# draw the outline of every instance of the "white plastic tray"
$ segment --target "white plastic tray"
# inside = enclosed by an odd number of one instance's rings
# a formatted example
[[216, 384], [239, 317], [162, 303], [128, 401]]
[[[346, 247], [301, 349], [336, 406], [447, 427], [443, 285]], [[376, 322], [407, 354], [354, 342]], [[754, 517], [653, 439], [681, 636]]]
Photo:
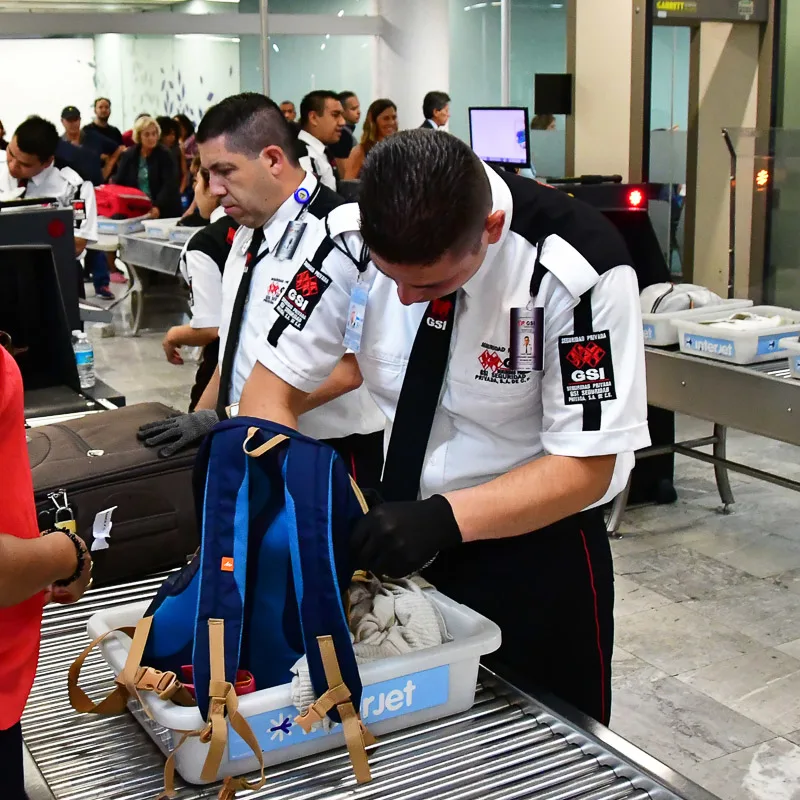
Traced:
[[674, 345], [678, 343], [678, 332], [673, 324], [673, 320], [680, 319], [704, 319], [704, 315], [722, 310], [729, 312], [738, 309], [747, 308], [753, 305], [753, 301], [740, 299], [723, 300], [721, 305], [670, 312], [658, 313], [642, 313], [643, 331], [644, 339], [646, 346], [665, 347]]
[[800, 341], [794, 338], [783, 340], [782, 345], [788, 353], [788, 360], [791, 377], [796, 379], [800, 379]]
[[98, 233], [119, 236], [138, 232], [144, 229], [144, 224], [145, 216], [119, 220], [101, 217], [98, 217]]
[[197, 227], [177, 225], [169, 230], [169, 240], [182, 244], [183, 244], [190, 240], [202, 227]]
[[[785, 342], [790, 339], [797, 339], [800, 334], [800, 311], [775, 306], [754, 306], [748, 310], [755, 314], [768, 315], [779, 314], [782, 318], [793, 321], [791, 325], [746, 332], [740, 332], [721, 330], [717, 331], [694, 320], [673, 320], [679, 335], [680, 352], [720, 361], [738, 364], [750, 364], [779, 359], [786, 355]], [[713, 313], [709, 312], [703, 319], [707, 320], [724, 318], [731, 313], [731, 309], [723, 309]]]
[[[494, 652], [500, 645], [501, 634], [497, 624], [434, 590], [426, 590], [441, 610], [453, 641], [409, 654], [361, 665], [360, 672], [364, 688], [361, 705], [362, 719], [376, 736], [468, 710], [473, 704], [480, 656]], [[286, 684], [241, 696], [238, 709], [248, 720], [262, 747], [265, 765], [269, 766], [343, 746], [345, 741], [339, 724], [327, 732], [321, 728], [306, 735], [293, 721], [298, 712], [291, 703], [290, 685]], [[131, 711], [165, 755], [171, 753], [182, 736], [174, 731], [200, 729], [204, 723], [197, 708], [179, 707], [146, 691], [142, 696], [155, 722], [147, 718], [137, 701], [128, 704]], [[90, 618], [87, 628], [92, 639], [118, 627], [135, 625], [149, 605], [143, 602], [101, 611]], [[217, 777], [239, 775], [258, 769], [258, 763], [247, 745], [229, 728], [228, 748]], [[198, 785], [208, 746], [191, 736], [175, 754], [176, 769], [186, 781]], [[117, 675], [123, 669], [130, 643], [128, 636], [116, 633], [101, 645], [103, 656]]]
[[144, 221], [143, 225], [146, 237], [155, 239], [166, 240], [170, 239], [170, 232], [177, 224], [180, 218], [165, 218]]

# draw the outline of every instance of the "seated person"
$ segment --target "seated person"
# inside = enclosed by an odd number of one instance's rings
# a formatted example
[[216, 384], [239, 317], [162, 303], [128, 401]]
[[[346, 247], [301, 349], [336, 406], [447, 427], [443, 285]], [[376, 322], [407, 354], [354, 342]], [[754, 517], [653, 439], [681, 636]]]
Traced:
[[215, 370], [219, 360], [219, 329], [222, 300], [222, 274], [238, 224], [228, 216], [219, 204], [219, 198], [211, 193], [208, 172], [202, 168], [197, 171], [194, 189], [198, 212], [206, 221], [206, 226], [200, 230], [187, 242], [181, 255], [181, 270], [190, 288], [191, 324], [171, 327], [161, 342], [168, 361], [174, 364], [184, 364], [179, 351], [180, 346], [203, 346], [203, 355], [195, 377], [195, 383], [191, 391], [189, 411], [193, 411]]

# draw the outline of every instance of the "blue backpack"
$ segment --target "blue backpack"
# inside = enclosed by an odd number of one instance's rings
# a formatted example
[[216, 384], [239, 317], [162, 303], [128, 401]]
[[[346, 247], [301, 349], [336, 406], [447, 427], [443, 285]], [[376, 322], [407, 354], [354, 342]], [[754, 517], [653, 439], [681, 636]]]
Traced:
[[[325, 716], [342, 724], [358, 781], [370, 780], [364, 745], [374, 742], [358, 718], [362, 689], [343, 603], [352, 575], [349, 563], [349, 531], [367, 509], [341, 458], [330, 447], [280, 425], [253, 418], [241, 417], [221, 422], [203, 442], [195, 467], [195, 493], [202, 533], [199, 555], [164, 583], [137, 627], [126, 666], [118, 679], [121, 693], [150, 689], [179, 702], [187, 696], [176, 677], [191, 664], [197, 704], [208, 725], [200, 735], [212, 743], [203, 772], [203, 780], [215, 780], [225, 746], [213, 742], [227, 735], [226, 719], [261, 758], [260, 748], [238, 710], [234, 687], [239, 669], [252, 673], [257, 691], [292, 681], [291, 667], [305, 653], [317, 702], [296, 721], [307, 730]], [[113, 711], [111, 707], [80, 708], [80, 696], [76, 710]], [[241, 781], [241, 788], [256, 788]]]

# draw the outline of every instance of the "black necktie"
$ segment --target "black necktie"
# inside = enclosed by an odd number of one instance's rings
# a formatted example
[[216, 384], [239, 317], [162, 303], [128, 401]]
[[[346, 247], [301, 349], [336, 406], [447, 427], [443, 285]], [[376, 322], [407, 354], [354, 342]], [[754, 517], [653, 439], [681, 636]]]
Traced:
[[232, 312], [220, 373], [220, 380], [216, 410], [220, 419], [226, 419], [226, 409], [229, 403], [233, 365], [239, 342], [241, 325], [255, 268], [259, 261], [268, 254], [268, 249], [259, 257], [259, 251], [265, 239], [263, 228], [254, 229], [252, 240], [245, 257], [245, 268], [236, 295]]
[[18, 188], [28, 189], [27, 188], [29, 182], [29, 179], [25, 178], [20, 178], [22, 179], [18, 179]]
[[386, 501], [417, 500], [426, 452], [436, 409], [439, 404], [441, 390], [448, 362], [456, 308], [456, 292], [430, 302], [416, 334], [400, 393], [385, 462], [382, 484], [382, 495]]

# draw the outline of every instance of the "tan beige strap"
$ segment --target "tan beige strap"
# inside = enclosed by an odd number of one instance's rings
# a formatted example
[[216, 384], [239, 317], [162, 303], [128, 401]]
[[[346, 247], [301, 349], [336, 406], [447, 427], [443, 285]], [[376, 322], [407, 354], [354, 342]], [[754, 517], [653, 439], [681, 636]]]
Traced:
[[364, 513], [367, 514], [369, 510], [369, 507], [365, 498], [360, 488], [355, 481], [351, 474], [350, 479], [351, 485], [358, 501]]
[[[350, 699], [335, 705], [342, 721], [345, 741], [356, 778], [358, 783], [366, 783], [372, 779], [366, 752], [366, 747], [375, 743], [375, 739], [364, 726]], [[344, 685], [332, 636], [321, 636], [317, 639], [326, 679], [330, 688]]]
[[150, 667], [140, 667], [135, 678], [135, 686], [140, 691], [150, 691], [156, 693], [161, 700], [170, 701], [178, 705], [190, 707], [196, 704], [190, 693], [178, 679], [175, 673], [171, 671], [163, 672]]
[[295, 723], [299, 725], [308, 734], [314, 725], [322, 721], [327, 714], [333, 707], [350, 700], [351, 694], [348, 688], [343, 682], [329, 689], [314, 703], [304, 712], [295, 718]]
[[253, 437], [261, 430], [256, 427], [252, 427], [248, 429], [248, 434], [243, 445], [243, 450], [246, 455], [257, 458], [284, 441], [288, 440], [288, 436], [282, 434], [278, 434], [274, 436], [265, 443], [257, 447], [253, 450], [248, 450], [248, 445]]
[[128, 689], [131, 695], [136, 695], [136, 681], [147, 640], [152, 626], [152, 616], [143, 617], [137, 624], [125, 664], [117, 679]]
[[422, 590], [431, 589], [435, 589], [435, 586], [425, 579], [421, 574], [415, 574], [410, 576], [410, 580], [415, 584]]
[[[164, 788], [162, 792], [155, 800], [162, 800], [165, 798], [173, 798], [175, 794], [175, 756], [177, 752], [187, 740], [191, 737], [200, 735], [201, 731], [184, 731], [182, 736], [178, 743], [172, 751], [166, 761], [164, 769]], [[181, 731], [174, 731], [177, 733]]]
[[[224, 756], [227, 743], [227, 722], [230, 721], [232, 727], [250, 747], [258, 759], [261, 770], [260, 779], [251, 784], [244, 779], [235, 779], [236, 786], [243, 789], [259, 789], [265, 782], [263, 758], [261, 748], [249, 725], [238, 711], [238, 698], [233, 685], [225, 680], [224, 645], [224, 620], [209, 619], [210, 674], [209, 693], [210, 700], [208, 725], [201, 736], [201, 740], [210, 743], [201, 774], [201, 780], [209, 782], [215, 781]], [[220, 792], [220, 797], [227, 790], [230, 796], [232, 781], [228, 779]]]
[[134, 627], [124, 627], [109, 631], [93, 640], [70, 666], [68, 673], [68, 694], [70, 703], [74, 710], [80, 713], [113, 714], [120, 713], [125, 710], [128, 695], [124, 688], [118, 685], [108, 696], [99, 703], [95, 704], [79, 686], [78, 682], [83, 664], [91, 651], [103, 641], [110, 634], [120, 632], [130, 637], [134, 636]]

